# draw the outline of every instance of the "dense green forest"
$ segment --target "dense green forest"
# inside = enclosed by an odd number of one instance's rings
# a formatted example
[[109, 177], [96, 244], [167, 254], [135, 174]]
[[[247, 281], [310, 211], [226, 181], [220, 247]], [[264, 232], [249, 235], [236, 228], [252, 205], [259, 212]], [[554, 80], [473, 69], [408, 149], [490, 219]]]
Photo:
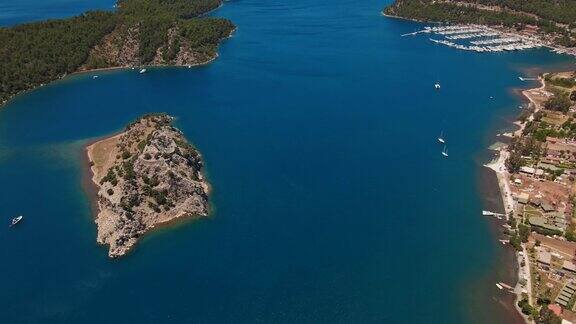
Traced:
[[[440, 2], [429, 0], [396, 0], [391, 6], [385, 9], [385, 13], [406, 18], [424, 21], [466, 23], [474, 23], [490, 25], [501, 25], [520, 28], [528, 24], [539, 26], [543, 32], [558, 34], [557, 43], [568, 46], [574, 46], [576, 37], [569, 29], [576, 23], [576, 0], [558, 0], [554, 1], [538, 0], [460, 0], [459, 3], [480, 4], [486, 6], [497, 6], [501, 10], [488, 10], [470, 6], [465, 6], [448, 2]], [[561, 24], [570, 24], [570, 26], [565, 26]]]
[[0, 103], [6, 100], [11, 95], [38, 85], [49, 82], [65, 74], [73, 72], [85, 61], [88, 56], [90, 48], [96, 44], [104, 35], [112, 31], [117, 22], [114, 14], [103, 12], [90, 12], [78, 17], [64, 20], [56, 20], [22, 25], [12, 28], [0, 28]]
[[[204, 61], [214, 56], [219, 42], [230, 34], [234, 27], [230, 21], [218, 18], [198, 17], [222, 5], [222, 0], [119, 0], [116, 12], [93, 11], [76, 17], [25, 24], [9, 28], [0, 28], [0, 105], [19, 92], [31, 89], [77, 71], [84, 65], [84, 69], [120, 66], [128, 63], [113, 56], [107, 57], [107, 51], [114, 48], [116, 56], [120, 56], [124, 44], [133, 41], [137, 49], [130, 58], [129, 64], [142, 65], [155, 63], [172, 64], [178, 53], [184, 49], [192, 53], [190, 60]], [[112, 35], [114, 42], [105, 46], [101, 44]], [[93, 49], [100, 45], [103, 49], [97, 54], [92, 54]], [[158, 60], [158, 50], [162, 55]], [[132, 29], [137, 32], [129, 33]]]
[[556, 0], [552, 1], [540, 0], [459, 0], [462, 2], [474, 3], [493, 6], [503, 7], [517, 11], [534, 14], [544, 19], [565, 24], [572, 24], [572, 28], [576, 27], [576, 1], [572, 0]]

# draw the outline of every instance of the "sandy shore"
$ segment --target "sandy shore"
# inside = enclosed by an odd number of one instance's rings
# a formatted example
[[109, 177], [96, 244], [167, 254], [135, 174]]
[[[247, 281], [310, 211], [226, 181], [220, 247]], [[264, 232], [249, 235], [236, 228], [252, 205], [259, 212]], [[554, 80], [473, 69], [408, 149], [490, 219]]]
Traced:
[[[495, 172], [497, 179], [505, 212], [508, 218], [515, 209], [515, 203], [510, 185], [510, 175], [506, 168], [505, 163], [510, 153], [508, 151], [506, 146], [499, 149], [498, 157], [484, 166], [491, 169]], [[523, 257], [516, 253], [516, 258], [518, 265], [518, 281], [513, 291], [516, 295], [515, 308], [523, 317], [527, 323], [531, 322], [529, 318], [523, 314], [516, 303], [521, 299], [521, 295], [523, 291], [527, 291], [530, 304], [533, 304], [531, 288], [532, 288], [530, 271], [528, 266], [522, 267], [521, 264], [523, 260], [526, 265], [530, 264], [527, 259], [528, 254], [525, 248], [523, 248]], [[534, 108], [534, 112], [538, 111], [539, 104], [534, 95], [544, 90], [546, 85], [542, 77], [538, 79], [541, 84], [538, 88], [523, 90], [521, 94], [529, 100], [530, 106]], [[519, 129], [513, 133], [516, 135], [521, 135], [526, 123], [522, 123], [517, 120], [514, 124], [518, 125]], [[520, 284], [520, 279], [527, 279], [525, 290]], [[533, 113], [529, 116], [528, 120], [533, 120]]]

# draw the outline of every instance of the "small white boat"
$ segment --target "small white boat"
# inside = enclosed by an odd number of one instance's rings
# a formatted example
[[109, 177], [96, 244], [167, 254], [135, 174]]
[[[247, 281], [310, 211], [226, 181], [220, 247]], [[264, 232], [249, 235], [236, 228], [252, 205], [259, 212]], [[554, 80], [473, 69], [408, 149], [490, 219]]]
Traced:
[[23, 216], [18, 216], [12, 219], [10, 227], [12, 227], [19, 223], [23, 218]]
[[93, 79], [97, 79], [98, 77], [98, 75], [94, 75], [93, 78]]
[[438, 82], [436, 82], [434, 86], [436, 90], [440, 90], [441, 88], [440, 83]]
[[442, 152], [442, 154], [444, 157], [448, 157], [448, 152], [446, 148], [446, 146], [444, 146], [444, 148]]
[[192, 66], [190, 65], [188, 65], [189, 70]]
[[139, 73], [142, 74], [146, 72], [147, 70], [144, 68], [140, 70]]
[[440, 135], [437, 140], [438, 140], [439, 143], [443, 143], [444, 145], [445, 141], [445, 140], [443, 136], [443, 130]]
[[497, 289], [498, 287], [501, 291], [503, 288], [503, 286], [498, 283], [496, 283]]

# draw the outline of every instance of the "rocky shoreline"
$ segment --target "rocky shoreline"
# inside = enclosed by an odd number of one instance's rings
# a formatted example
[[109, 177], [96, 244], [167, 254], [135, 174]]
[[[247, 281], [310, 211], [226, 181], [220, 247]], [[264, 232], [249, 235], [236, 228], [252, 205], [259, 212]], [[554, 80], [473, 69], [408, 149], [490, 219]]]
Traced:
[[113, 258], [122, 256], [132, 249], [140, 237], [161, 224], [185, 217], [195, 218], [209, 215], [209, 185], [203, 175], [203, 163], [200, 153], [186, 141], [182, 133], [171, 125], [173, 118], [164, 114], [144, 116], [128, 126], [124, 132], [98, 141], [87, 146], [86, 151], [92, 174], [92, 181], [98, 190], [95, 196], [97, 213], [95, 221], [97, 225], [97, 243], [110, 246], [108, 255]]

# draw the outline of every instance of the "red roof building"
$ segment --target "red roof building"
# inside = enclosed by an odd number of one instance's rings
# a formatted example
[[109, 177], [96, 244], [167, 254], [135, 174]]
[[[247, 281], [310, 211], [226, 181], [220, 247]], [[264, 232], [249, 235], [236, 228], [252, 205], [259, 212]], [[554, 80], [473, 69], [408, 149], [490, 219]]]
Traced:
[[561, 316], [562, 312], [562, 307], [560, 305], [556, 304], [550, 304], [548, 305], [548, 309], [549, 309], [553, 312], [558, 316]]

